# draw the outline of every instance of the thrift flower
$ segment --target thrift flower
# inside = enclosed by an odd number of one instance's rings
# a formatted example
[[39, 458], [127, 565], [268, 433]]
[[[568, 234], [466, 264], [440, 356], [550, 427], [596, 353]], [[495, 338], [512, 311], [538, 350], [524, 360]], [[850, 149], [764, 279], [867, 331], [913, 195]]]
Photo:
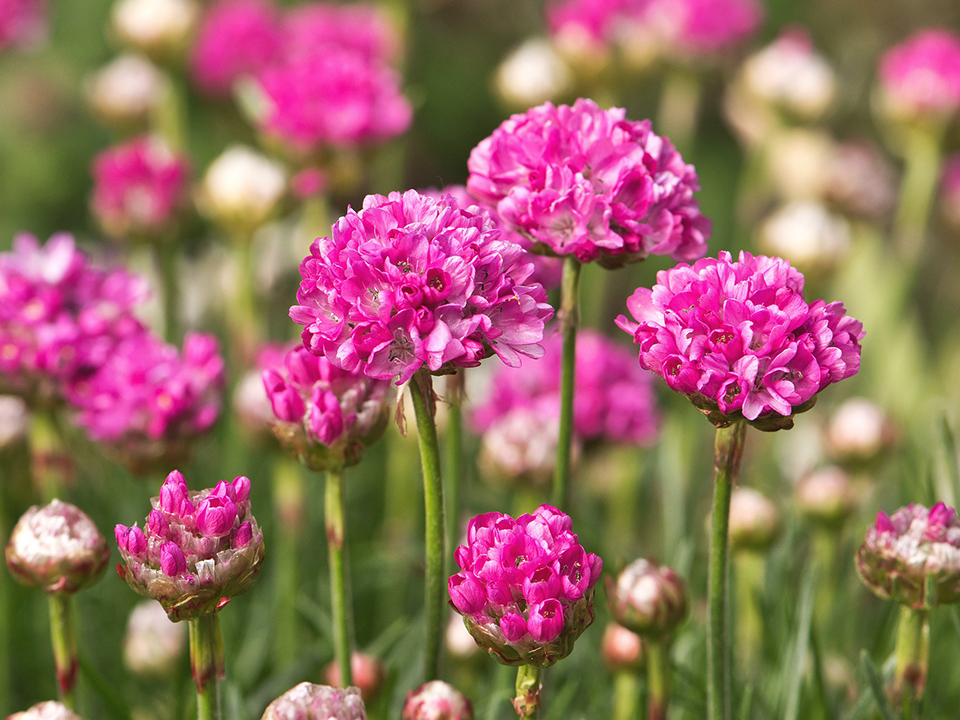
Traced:
[[[351, 670], [354, 684], [359, 691], [365, 704], [375, 700], [379, 694], [384, 682], [386, 671], [384, 663], [374, 655], [355, 651], [351, 655]], [[323, 680], [333, 687], [342, 687], [339, 664], [334, 660], [324, 667]]]
[[461, 571], [449, 578], [448, 587], [451, 605], [463, 616], [467, 628], [478, 644], [503, 664], [547, 667], [571, 653], [575, 640], [594, 620], [593, 593], [602, 569], [602, 561], [596, 554], [587, 554], [571, 531], [572, 522], [569, 516], [547, 505], [542, 505], [532, 514], [525, 514], [516, 519], [494, 512], [478, 516], [469, 522], [466, 545], [457, 548], [456, 559]]
[[829, 455], [836, 461], [846, 466], [862, 467], [875, 461], [893, 448], [897, 441], [897, 429], [891, 418], [874, 401], [861, 397], [854, 397], [845, 401], [832, 413], [826, 431], [826, 444]]
[[613, 672], [625, 670], [637, 673], [645, 666], [645, 648], [639, 635], [617, 623], [611, 621], [606, 626], [601, 641], [601, 655], [608, 668]]
[[267, 708], [261, 720], [366, 720], [366, 712], [358, 689], [354, 687], [346, 688], [336, 688], [303, 682], [288, 691], [272, 702]]
[[671, 635], [687, 615], [686, 589], [683, 581], [671, 568], [643, 559], [638, 559], [625, 568], [618, 576], [616, 582], [608, 578], [607, 591], [610, 611], [617, 623], [639, 635], [657, 638]]
[[359, 212], [351, 210], [333, 226], [332, 238], [318, 238], [300, 268], [303, 279], [291, 317], [304, 327], [304, 345], [343, 369], [372, 377], [407, 382], [422, 366], [434, 373], [478, 365], [482, 359], [496, 353], [507, 365], [519, 365], [520, 354], [539, 358], [544, 324], [552, 314], [542, 287], [528, 282], [532, 269], [519, 246], [502, 240], [488, 217], [460, 208], [450, 196], [435, 200], [413, 191], [368, 196]]
[[331, 2], [306, 2], [290, 8], [283, 20], [283, 55], [287, 59], [343, 51], [355, 53], [368, 61], [379, 63], [391, 63], [398, 59], [401, 43], [397, 29], [387, 14], [376, 4], [365, 2], [343, 4]]
[[193, 33], [199, 16], [199, 7], [195, 0], [119, 0], [111, 9], [111, 21], [113, 32], [124, 45], [160, 60], [179, 60]]
[[167, 476], [158, 496], [152, 499], [152, 509], [143, 528], [116, 525], [115, 533], [123, 561], [118, 567], [118, 573], [137, 593], [158, 600], [172, 621], [190, 620], [216, 612], [233, 597], [246, 591], [256, 578], [264, 551], [262, 534], [250, 508], [250, 481], [245, 477], [238, 477], [232, 482], [221, 481], [212, 489], [190, 492], [181, 473], [175, 470]]
[[123, 656], [125, 666], [134, 674], [146, 677], [170, 677], [176, 669], [185, 648], [187, 639], [187, 629], [185, 625], [173, 623], [161, 606], [150, 600], [144, 600], [136, 605], [128, 620], [123, 643]]
[[283, 165], [246, 146], [236, 145], [229, 147], [210, 164], [206, 171], [197, 194], [197, 206], [202, 214], [238, 238], [249, 238], [259, 227], [276, 214], [287, 190], [287, 176]]
[[405, 702], [401, 720], [473, 720], [474, 715], [471, 703], [464, 695], [451, 685], [439, 680], [432, 680], [409, 692]]
[[892, 119], [904, 121], [924, 119], [948, 118], [960, 110], [960, 35], [947, 29], [928, 29], [919, 31], [905, 41], [891, 49], [881, 58], [878, 73], [882, 108]]
[[782, 522], [779, 510], [773, 502], [761, 493], [751, 488], [738, 487], [733, 490], [731, 498], [729, 522], [729, 530], [730, 546], [733, 551], [746, 551], [762, 553], [768, 551], [781, 533]]
[[662, 52], [686, 60], [715, 56], [732, 50], [743, 43], [759, 28], [764, 16], [763, 5], [757, 0], [651, 0], [637, 4], [636, 9], [630, 13], [631, 33], [639, 31], [654, 36]]
[[80, 716], [64, 705], [59, 702], [53, 701], [46, 701], [33, 706], [29, 710], [12, 714], [6, 720], [81, 720]]
[[620, 316], [616, 323], [640, 344], [640, 365], [663, 377], [670, 388], [684, 394], [719, 428], [743, 419], [762, 430], [775, 430], [793, 427], [792, 415], [811, 408], [820, 389], [857, 373], [860, 359], [861, 322], [846, 316], [842, 303], [806, 302], [803, 298], [803, 276], [782, 259], [741, 253], [736, 262], [728, 252], [721, 252], [718, 260], [708, 258], [658, 273], [654, 289], [638, 288], [626, 303], [635, 320]]
[[795, 489], [796, 504], [800, 514], [812, 522], [833, 529], [839, 528], [858, 506], [857, 492], [849, 475], [838, 467], [826, 467], [805, 476], [797, 485]]
[[44, 35], [46, 23], [45, 16], [46, 4], [41, 0], [0, 0], [0, 53], [13, 48], [19, 48], [31, 45]]
[[152, 113], [158, 108], [168, 87], [168, 79], [164, 73], [146, 58], [139, 54], [124, 53], [96, 72], [89, 80], [86, 88], [88, 101], [95, 114], [105, 123], [123, 129], [144, 127]]

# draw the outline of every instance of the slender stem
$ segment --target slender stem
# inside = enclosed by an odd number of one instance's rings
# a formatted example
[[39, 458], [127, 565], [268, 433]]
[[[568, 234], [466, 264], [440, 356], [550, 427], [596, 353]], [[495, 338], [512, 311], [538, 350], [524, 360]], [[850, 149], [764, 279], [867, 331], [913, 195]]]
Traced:
[[665, 720], [667, 716], [667, 710], [669, 702], [670, 671], [669, 664], [669, 646], [668, 641], [648, 639], [646, 644], [647, 656], [647, 691], [648, 695], [647, 714], [647, 720]]
[[573, 432], [573, 420], [576, 338], [579, 321], [579, 281], [581, 269], [581, 263], [573, 256], [565, 256], [561, 288], [560, 317], [562, 340], [561, 400], [557, 454], [553, 492], [553, 504], [561, 509], [567, 506]]
[[516, 685], [516, 695], [512, 702], [514, 707], [520, 718], [537, 720], [540, 715], [542, 676], [542, 669], [531, 665], [522, 665], [518, 667]]
[[614, 699], [613, 720], [634, 720], [639, 717], [639, 677], [637, 671], [624, 669], [616, 672], [614, 679]]
[[219, 680], [224, 677], [224, 656], [223, 639], [218, 616], [215, 612], [189, 621], [189, 633], [191, 664], [191, 671], [197, 687], [197, 698], [198, 720], [220, 720], [221, 714], [219, 687]]
[[894, 704], [902, 703], [902, 719], [909, 720], [918, 717], [919, 704], [924, 692], [927, 672], [929, 649], [929, 612], [925, 610], [916, 610], [906, 605], [901, 605], [896, 647], [896, 664], [892, 696]]
[[249, 361], [256, 343], [262, 335], [261, 318], [258, 310], [255, 274], [253, 234], [247, 235], [238, 234], [232, 238], [234, 263], [237, 275], [235, 282], [235, 294], [227, 310], [230, 329], [233, 362], [239, 367], [244, 367]]
[[31, 414], [30, 438], [31, 468], [35, 489], [47, 502], [60, 496], [67, 477], [67, 465], [71, 460], [63, 450], [63, 440], [54, 415], [56, 410], [38, 409]]
[[905, 138], [905, 153], [906, 169], [894, 226], [894, 237], [900, 257], [912, 266], [917, 262], [922, 251], [926, 229], [939, 178], [941, 159], [941, 142], [944, 130], [940, 128], [925, 127], [909, 129]]
[[51, 635], [54, 661], [60, 698], [63, 704], [76, 710], [76, 698], [75, 689], [79, 666], [78, 659], [75, 617], [72, 596], [63, 592], [48, 595], [50, 615]]
[[760, 662], [762, 654], [763, 623], [759, 599], [763, 586], [765, 567], [765, 560], [762, 554], [746, 550], [734, 554], [733, 562], [735, 567], [735, 590], [737, 601], [735, 608], [735, 624], [738, 654], [747, 670], [752, 676], [757, 676], [762, 669]]
[[446, 394], [449, 405], [447, 417], [445, 444], [444, 487], [448, 522], [448, 557], [452, 559], [454, 550], [459, 543], [459, 504], [462, 469], [462, 435], [463, 424], [462, 403], [465, 370], [460, 370], [455, 374], [447, 376], [446, 385]]
[[708, 576], [707, 662], [708, 680], [707, 687], [709, 720], [730, 720], [730, 675], [726, 660], [727, 650], [726, 606], [727, 602], [729, 508], [732, 490], [736, 482], [742, 457], [746, 426], [742, 421], [728, 427], [717, 429], [715, 444], [715, 491], [711, 527], [711, 539]]
[[427, 681], [439, 677], [439, 662], [443, 614], [444, 578], [444, 547], [445, 539], [443, 489], [440, 465], [440, 455], [434, 413], [434, 403], [431, 374], [421, 369], [414, 376], [410, 389], [416, 417], [424, 487], [426, 575], [425, 588], [426, 624], [425, 671]]
[[344, 491], [344, 468], [327, 469], [326, 476], [325, 513], [330, 573], [332, 615], [333, 613], [335, 657], [340, 671], [340, 686], [347, 687], [353, 684], [351, 665], [352, 649], [351, 616], [351, 606], [347, 562]]
[[702, 87], [700, 79], [695, 70], [681, 67], [671, 67], [665, 74], [657, 116], [659, 132], [669, 137], [677, 149], [684, 155], [692, 151], [696, 133]]
[[161, 281], [164, 332], [164, 336], [167, 342], [178, 345], [181, 339], [180, 306], [180, 295], [178, 265], [179, 254], [177, 245], [172, 238], [166, 241], [152, 246]]
[[298, 591], [298, 554], [303, 522], [304, 491], [301, 465], [285, 454], [274, 458], [272, 490], [274, 510], [278, 528], [277, 549], [275, 556], [276, 576], [275, 591], [276, 595], [277, 621], [274, 643], [274, 658], [279, 667], [285, 667], [298, 656], [300, 641], [298, 626], [297, 595]]

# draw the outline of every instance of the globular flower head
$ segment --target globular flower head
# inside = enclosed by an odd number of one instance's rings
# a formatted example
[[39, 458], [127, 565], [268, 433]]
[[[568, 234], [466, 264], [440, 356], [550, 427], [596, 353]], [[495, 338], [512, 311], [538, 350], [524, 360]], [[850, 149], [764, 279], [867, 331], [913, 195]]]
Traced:
[[530, 38], [512, 51], [498, 66], [494, 79], [494, 86], [500, 100], [508, 107], [518, 109], [530, 107], [548, 101], [555, 100], [566, 93], [573, 81], [571, 69], [567, 63], [557, 52], [546, 38]]
[[13, 530], [6, 548], [6, 561], [11, 574], [22, 584], [40, 588], [49, 594], [59, 593], [72, 594], [95, 583], [102, 575], [109, 559], [109, 550], [103, 536], [89, 517], [77, 507], [55, 499], [46, 506], [32, 506], [20, 519]]
[[9, 49], [29, 46], [43, 36], [46, 24], [45, 15], [46, 3], [41, 0], [0, 0], [0, 53]]
[[401, 720], [473, 720], [474, 715], [471, 703], [464, 695], [451, 685], [439, 680], [432, 680], [409, 692], [405, 702]]
[[172, 621], [188, 620], [216, 612], [233, 597], [246, 591], [256, 578], [264, 554], [263, 535], [250, 509], [250, 481], [245, 477], [238, 477], [232, 482], [222, 481], [211, 489], [190, 492], [182, 475], [172, 470], [164, 483], [143, 528], [116, 525], [115, 534], [125, 564], [118, 564], [118, 573], [137, 593], [158, 600]]
[[76, 421], [96, 441], [104, 444], [108, 451], [136, 472], [141, 473], [186, 458], [193, 441], [212, 427], [219, 415], [225, 383], [223, 360], [214, 336], [190, 333], [186, 336], [182, 354], [173, 346], [148, 333], [142, 333], [120, 343], [94, 376], [71, 385], [67, 398], [76, 411]]
[[876, 145], [864, 140], [851, 140], [836, 145], [827, 168], [824, 192], [828, 201], [841, 212], [870, 220], [882, 220], [888, 216], [897, 199], [897, 179], [893, 168], [887, 157]]
[[122, 54], [94, 74], [87, 83], [87, 98], [92, 110], [104, 123], [127, 132], [132, 128], [143, 128], [147, 125], [149, 117], [156, 111], [168, 89], [169, 79], [159, 68], [142, 55], [127, 52]]
[[830, 456], [845, 467], [861, 468], [870, 465], [889, 452], [896, 442], [897, 430], [891, 418], [874, 402], [864, 397], [854, 397], [843, 402], [831, 415], [826, 433], [826, 444]]
[[918, 610], [934, 608], [939, 605], [960, 602], [960, 523], [955, 510], [941, 502], [928, 509], [921, 505], [912, 504], [898, 510], [891, 516], [879, 511], [875, 524], [868, 528], [865, 540], [858, 550], [856, 556], [857, 569], [863, 582], [879, 597], [892, 600]]
[[640, 671], [646, 663], [645, 650], [641, 637], [636, 633], [615, 622], [610, 621], [606, 626], [601, 641], [601, 655], [608, 668], [613, 672], [628, 670], [635, 672]]
[[472, 151], [468, 164], [470, 175], [467, 186], [473, 196], [496, 211], [509, 238], [549, 255], [573, 255], [582, 262], [598, 261], [611, 268], [655, 254], [690, 260], [704, 255], [710, 227], [693, 196], [699, 185], [694, 168], [683, 161], [670, 142], [652, 132], [649, 121], [627, 121], [624, 109], [601, 110], [592, 100], [578, 99], [573, 106], [546, 103], [510, 118]]
[[737, 487], [732, 492], [729, 516], [729, 530], [730, 546], [733, 551], [748, 551], [762, 553], [768, 551], [779, 536], [782, 528], [781, 515], [776, 505], [768, 498], [761, 493], [751, 488]]
[[478, 644], [502, 664], [547, 667], [571, 653], [576, 638], [593, 622], [595, 614], [593, 603], [594, 588], [602, 570], [602, 560], [596, 555], [585, 551], [574, 534], [570, 517], [549, 505], [542, 505], [532, 514], [525, 514], [516, 519], [494, 512], [478, 516], [469, 523], [466, 546], [457, 548], [456, 559], [461, 571], [449, 578], [448, 587], [451, 605], [462, 615], [467, 628]]
[[760, 228], [758, 240], [763, 249], [787, 260], [797, 268], [814, 277], [828, 274], [841, 264], [849, 252], [852, 234], [850, 225], [845, 218], [829, 211], [825, 205], [811, 200], [791, 202], [779, 208], [764, 220]]
[[43, 246], [33, 236], [22, 234], [15, 237], [12, 251], [0, 254], [0, 391], [19, 395], [32, 404], [57, 402], [68, 384], [87, 377], [101, 367], [122, 340], [143, 333], [143, 326], [133, 313], [135, 307], [148, 295], [146, 281], [121, 269], [100, 269], [76, 248], [72, 235], [56, 234]]
[[796, 488], [795, 495], [798, 511], [811, 522], [833, 529], [839, 528], [856, 508], [858, 503], [857, 494], [850, 476], [839, 467], [826, 467], [809, 474], [801, 479]]
[[282, 368], [264, 370], [262, 376], [264, 387], [273, 410], [273, 429], [282, 446], [307, 466], [316, 471], [350, 466], [359, 462], [365, 447], [379, 439], [386, 428], [393, 391], [389, 381], [375, 379], [361, 373], [341, 369], [324, 357], [315, 356], [301, 345], [288, 352]]
[[371, 62], [390, 63], [397, 59], [402, 44], [397, 29], [387, 14], [377, 5], [367, 2], [357, 2], [346, 4], [322, 1], [300, 3], [286, 14], [283, 23], [284, 42], [283, 47], [284, 58], [293, 58], [342, 51], [354, 53]]
[[15, 713], [9, 716], [6, 720], [81, 720], [80, 716], [64, 705], [59, 702], [53, 701], [46, 701], [35, 705], [26, 711]]
[[639, 350], [640, 365], [663, 377], [670, 388], [684, 394], [719, 428], [744, 420], [764, 431], [793, 427], [793, 415], [811, 408], [822, 388], [855, 374], [859, 370], [862, 323], [846, 315], [842, 303], [806, 302], [803, 297], [803, 276], [782, 259], [741, 253], [738, 262], [727, 252], [721, 252], [718, 260], [708, 258], [658, 273], [654, 289], [638, 288], [626, 303], [635, 320], [619, 317], [616, 324], [633, 336]]
[[[354, 686], [359, 690], [364, 703], [371, 703], [377, 698], [382, 688], [386, 674], [385, 664], [376, 656], [366, 653], [355, 651], [351, 654], [351, 670]], [[339, 664], [334, 659], [324, 669], [323, 678], [326, 683], [333, 687], [342, 687]]]
[[655, 37], [664, 54], [680, 60], [690, 60], [713, 57], [732, 50], [749, 38], [759, 27], [764, 17], [763, 7], [759, 0], [651, 0], [637, 4], [637, 9], [630, 14], [632, 23]]
[[567, 54], [577, 58], [583, 55], [601, 55], [606, 51], [615, 38], [617, 29], [631, 3], [627, 0], [556, 0], [547, 5], [547, 24], [552, 40]]
[[161, 238], [174, 227], [179, 214], [185, 209], [190, 168], [186, 159], [174, 153], [158, 138], [142, 137], [103, 151], [93, 161], [94, 192], [91, 203], [94, 215], [107, 234], [116, 237], [148, 240]]
[[[491, 421], [483, 431], [478, 462], [484, 480], [494, 485], [508, 485], [545, 486], [554, 474], [559, 436], [559, 409], [555, 407], [541, 404], [536, 406], [518, 406], [507, 410]], [[571, 465], [576, 466], [582, 452], [582, 442], [575, 436], [571, 446]]]
[[949, 118], [960, 109], [960, 35], [947, 29], [928, 29], [919, 31], [899, 45], [891, 49], [881, 58], [878, 73], [879, 77], [881, 109], [892, 119], [902, 121]]
[[120, 0], [112, 6], [111, 15], [112, 31], [123, 45], [142, 52], [160, 61], [178, 61], [194, 32], [200, 10], [195, 0]]
[[337, 688], [303, 682], [288, 691], [275, 700], [267, 707], [261, 720], [366, 720], [366, 710], [357, 687]]
[[638, 559], [625, 568], [614, 581], [608, 579], [607, 590], [610, 612], [617, 623], [641, 636], [656, 638], [669, 637], [685, 618], [687, 614], [687, 603], [685, 582], [670, 568], [645, 559]]
[[176, 669], [186, 644], [187, 634], [185, 625], [172, 623], [161, 606], [149, 599], [138, 604], [129, 617], [123, 643], [123, 656], [126, 667], [134, 674], [147, 677], [169, 677]]
[[303, 278], [291, 317], [305, 328], [302, 334], [305, 346], [343, 369], [376, 378], [407, 382], [420, 367], [441, 374], [459, 367], [473, 367], [495, 352], [507, 365], [519, 365], [521, 355], [540, 357], [544, 323], [553, 315], [542, 286], [528, 283], [533, 266], [523, 261], [523, 249], [502, 239], [487, 217], [460, 207], [450, 195], [437, 200], [412, 191], [368, 196], [359, 212], [351, 210], [333, 226], [332, 238], [318, 238], [300, 269]]

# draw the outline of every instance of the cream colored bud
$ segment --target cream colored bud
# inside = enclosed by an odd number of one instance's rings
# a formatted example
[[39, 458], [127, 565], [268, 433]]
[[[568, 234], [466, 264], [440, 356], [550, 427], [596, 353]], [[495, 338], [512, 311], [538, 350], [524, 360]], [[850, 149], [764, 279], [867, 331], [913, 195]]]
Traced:
[[496, 70], [494, 84], [498, 95], [508, 106], [524, 109], [558, 98], [564, 94], [570, 86], [572, 78], [569, 66], [556, 52], [550, 42], [543, 38], [535, 38], [526, 41], [507, 56]]
[[480, 648], [473, 637], [466, 628], [460, 615], [455, 613], [450, 616], [446, 630], [445, 637], [446, 646], [450, 655], [457, 659], [464, 660], [479, 656]]
[[729, 533], [731, 549], [735, 551], [742, 550], [765, 552], [770, 548], [779, 535], [781, 528], [781, 520], [780, 513], [775, 504], [760, 492], [750, 488], [737, 487], [733, 491], [730, 504]]
[[135, 675], [161, 677], [170, 675], [175, 669], [178, 662], [183, 653], [186, 641], [186, 624], [172, 622], [160, 604], [152, 600], [144, 600], [135, 607], [128, 620], [126, 633], [123, 644], [123, 653], [124, 661], [129, 670]]
[[851, 398], [842, 404], [831, 417], [827, 431], [827, 443], [830, 453], [838, 460], [856, 463], [868, 462], [874, 459], [895, 442], [896, 433], [892, 422], [878, 405], [865, 398]]
[[764, 221], [759, 230], [759, 244], [768, 254], [784, 258], [803, 272], [815, 274], [832, 269], [848, 255], [851, 242], [851, 230], [847, 219], [830, 212], [822, 203], [812, 201], [795, 201], [778, 209]]
[[829, 526], [839, 526], [856, 509], [857, 503], [856, 491], [848, 474], [839, 468], [830, 466], [816, 471], [803, 478], [798, 484], [795, 491], [796, 503], [800, 513], [814, 522]]
[[199, 16], [199, 8], [195, 0], [120, 0], [112, 7], [111, 20], [113, 30], [120, 42], [134, 50], [142, 52], [156, 59], [176, 58], [187, 48]]
[[834, 152], [834, 144], [829, 135], [822, 131], [799, 129], [792, 129], [779, 132], [771, 138], [768, 157], [768, 172], [777, 192], [785, 201], [818, 198], [822, 196], [827, 183], [827, 169]]
[[815, 121], [827, 111], [836, 96], [836, 78], [833, 70], [824, 58], [816, 53], [809, 41], [804, 35], [787, 32], [770, 45], [748, 58], [741, 70], [744, 86], [755, 97], [805, 121]]
[[46, 701], [33, 706], [29, 710], [12, 714], [6, 720], [81, 720], [80, 716], [61, 703], [53, 701]]
[[26, 404], [20, 397], [0, 395], [0, 450], [17, 442], [25, 436], [29, 422], [29, 412]]
[[121, 55], [95, 73], [89, 80], [87, 86], [88, 101], [93, 111], [104, 121], [113, 125], [127, 126], [143, 124], [159, 105], [168, 89], [168, 81], [163, 72], [141, 55], [128, 53]]
[[233, 234], [249, 238], [255, 230], [275, 214], [287, 190], [287, 173], [282, 165], [246, 146], [234, 145], [221, 154], [208, 168], [198, 191], [197, 204], [201, 212], [210, 219]]

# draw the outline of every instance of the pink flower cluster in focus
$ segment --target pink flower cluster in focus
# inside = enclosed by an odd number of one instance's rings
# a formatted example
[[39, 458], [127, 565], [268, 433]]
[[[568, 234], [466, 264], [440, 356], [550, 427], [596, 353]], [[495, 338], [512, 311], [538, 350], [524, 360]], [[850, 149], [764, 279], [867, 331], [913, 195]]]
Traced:
[[960, 35], [947, 29], [930, 29], [917, 32], [904, 42], [888, 51], [881, 59], [879, 67], [879, 78], [887, 109], [896, 116], [908, 118], [935, 115], [951, 115], [960, 108]]
[[0, 386], [3, 392], [17, 394], [31, 401], [57, 401], [68, 384], [89, 376], [107, 360], [121, 340], [144, 332], [143, 325], [133, 315], [134, 307], [146, 298], [148, 292], [145, 280], [120, 269], [102, 269], [92, 265], [87, 257], [76, 248], [72, 235], [56, 234], [43, 246], [34, 236], [22, 234], [15, 237], [12, 251], [0, 254]]
[[635, 320], [620, 316], [616, 323], [640, 344], [640, 365], [662, 376], [671, 389], [684, 393], [719, 427], [745, 417], [761, 429], [773, 430], [792, 426], [791, 414], [810, 408], [817, 393], [830, 384], [856, 374], [860, 360], [861, 322], [846, 316], [842, 303], [806, 302], [803, 297], [803, 276], [782, 259], [741, 253], [737, 262], [727, 252], [721, 252], [719, 259], [705, 258], [691, 266], [684, 264], [658, 274], [654, 289], [638, 288], [626, 303]]
[[[598, 441], [621, 442], [642, 445], [652, 442], [657, 434], [658, 420], [651, 375], [638, 366], [630, 350], [589, 329], [582, 329], [577, 336], [574, 411], [574, 433], [584, 442]], [[536, 363], [528, 363], [518, 369], [500, 368], [493, 379], [490, 397], [473, 412], [472, 419], [477, 428], [484, 432], [519, 409], [548, 417], [555, 421], [559, 417], [562, 349], [562, 340], [559, 334], [553, 334], [544, 342], [545, 356]]]
[[108, 234], [116, 237], [155, 238], [170, 230], [186, 203], [189, 168], [187, 159], [175, 154], [158, 138], [142, 137], [106, 150], [97, 155], [92, 164], [94, 183], [92, 209], [100, 224]]
[[676, 259], [691, 260], [704, 255], [711, 226], [692, 195], [700, 188], [694, 168], [686, 164], [667, 139], [652, 133], [649, 121], [626, 121], [624, 109], [601, 110], [593, 101], [579, 98], [573, 106], [545, 104], [511, 117], [472, 151], [468, 164], [470, 175], [467, 186], [472, 195], [496, 211], [511, 240], [531, 242], [536, 250], [556, 255], [573, 255], [582, 262], [597, 260], [610, 267], [645, 258], [649, 254], [669, 255]]
[[46, 6], [43, 0], [0, 0], [0, 53], [11, 48], [27, 46], [41, 38], [46, 30], [45, 10]]
[[542, 505], [532, 514], [525, 514], [516, 519], [497, 512], [483, 514], [470, 521], [467, 533], [467, 545], [458, 547], [455, 559], [462, 570], [449, 578], [448, 587], [452, 605], [463, 616], [468, 629], [481, 646], [506, 664], [530, 664], [545, 668], [569, 653], [577, 636], [592, 622], [594, 615], [592, 604], [593, 589], [602, 572], [602, 560], [595, 554], [585, 552], [573, 531], [570, 517], [549, 505]]
[[544, 325], [553, 313], [542, 286], [527, 283], [533, 268], [518, 245], [504, 241], [486, 216], [460, 208], [450, 195], [437, 200], [412, 191], [368, 196], [359, 212], [351, 210], [333, 226], [332, 237], [316, 239], [300, 268], [302, 280], [297, 296], [299, 305], [291, 308], [290, 316], [305, 328], [302, 334], [305, 347], [343, 369], [376, 378], [406, 382], [423, 366], [433, 372], [478, 365], [483, 358], [495, 353], [508, 365], [518, 366], [521, 355], [540, 357]]

